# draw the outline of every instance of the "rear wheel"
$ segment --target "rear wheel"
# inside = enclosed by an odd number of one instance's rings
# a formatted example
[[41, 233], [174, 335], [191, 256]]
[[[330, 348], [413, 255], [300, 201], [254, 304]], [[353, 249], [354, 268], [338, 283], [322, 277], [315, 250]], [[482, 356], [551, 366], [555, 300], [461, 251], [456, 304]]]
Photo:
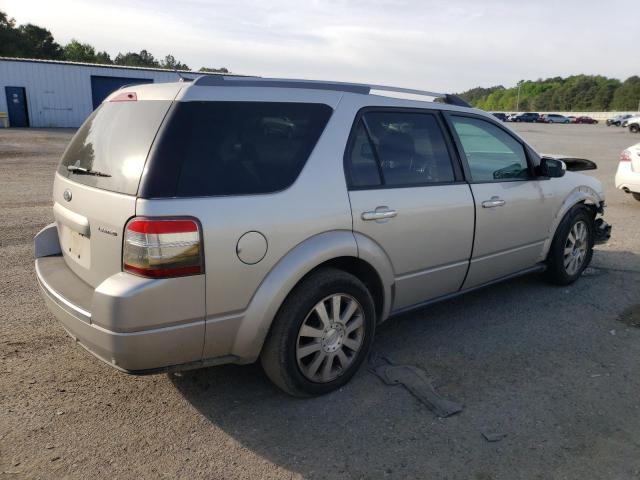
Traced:
[[263, 348], [261, 362], [268, 377], [281, 389], [294, 396], [309, 396], [325, 394], [346, 384], [356, 372], [370, 349], [375, 329], [375, 308], [370, 292], [358, 278], [341, 270], [327, 268], [314, 273], [303, 280], [291, 293], [279, 311]]
[[589, 264], [592, 258], [594, 241], [594, 225], [593, 214], [583, 205], [577, 205], [571, 209], [562, 221], [557, 230], [548, 255], [546, 277], [550, 282], [560, 285], [567, 285], [577, 280], [583, 271]]

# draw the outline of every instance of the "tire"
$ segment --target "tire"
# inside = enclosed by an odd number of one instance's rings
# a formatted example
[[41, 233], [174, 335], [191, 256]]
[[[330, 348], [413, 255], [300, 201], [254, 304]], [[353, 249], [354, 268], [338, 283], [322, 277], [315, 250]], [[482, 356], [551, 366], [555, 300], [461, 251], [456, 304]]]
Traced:
[[617, 127], [620, 127], [621, 126], [621, 122], [614, 122], [613, 125]]
[[[264, 370], [273, 383], [288, 394], [299, 397], [307, 397], [325, 394], [344, 386], [357, 371], [369, 352], [375, 332], [376, 316], [373, 298], [364, 284], [356, 277], [342, 270], [331, 268], [324, 268], [303, 279], [291, 292], [279, 310], [263, 347], [260, 359]], [[340, 295], [338, 317], [348, 315], [355, 301], [354, 312], [343, 322], [334, 315], [334, 298]], [[324, 321], [320, 313], [324, 306]]]
[[[581, 203], [573, 207], [565, 216], [558, 227], [550, 248], [547, 259], [547, 269], [544, 275], [548, 281], [557, 285], [567, 285], [576, 281], [590, 262], [593, 254], [594, 237], [595, 231], [593, 213]], [[584, 227], [584, 238], [572, 244], [570, 233], [573, 238], [581, 236], [575, 234], [581, 232]], [[573, 261], [570, 257], [576, 257]], [[566, 251], [571, 248], [571, 252]]]
[[640, 193], [632, 192], [632, 196], [635, 200], [640, 201]]
[[632, 133], [638, 133], [640, 130], [640, 126], [635, 124], [633, 124], [629, 126], [629, 131]]

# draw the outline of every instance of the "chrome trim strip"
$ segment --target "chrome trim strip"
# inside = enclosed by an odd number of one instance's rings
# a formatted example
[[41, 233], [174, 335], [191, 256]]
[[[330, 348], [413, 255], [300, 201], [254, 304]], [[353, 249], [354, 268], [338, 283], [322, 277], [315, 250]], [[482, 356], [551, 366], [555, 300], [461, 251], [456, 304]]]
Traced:
[[90, 320], [91, 318], [91, 313], [79, 307], [72, 303], [57, 292], [44, 280], [40, 271], [37, 261], [35, 263], [36, 275], [39, 282], [43, 289], [59, 303], [64, 305], [79, 314]]

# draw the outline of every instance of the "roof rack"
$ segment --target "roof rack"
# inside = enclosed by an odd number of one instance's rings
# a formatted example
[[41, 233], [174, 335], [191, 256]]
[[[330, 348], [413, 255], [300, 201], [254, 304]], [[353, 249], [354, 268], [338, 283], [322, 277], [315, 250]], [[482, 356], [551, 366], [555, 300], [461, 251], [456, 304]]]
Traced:
[[466, 101], [456, 95], [421, 90], [387, 86], [341, 82], [330, 82], [314, 80], [288, 79], [253, 77], [245, 77], [221, 75], [214, 76], [201, 76], [194, 80], [193, 85], [202, 86], [266, 87], [285, 88], [306, 88], [311, 89], [337, 91], [369, 95], [371, 91], [384, 91], [416, 95], [442, 99], [444, 103], [466, 107], [472, 107]]

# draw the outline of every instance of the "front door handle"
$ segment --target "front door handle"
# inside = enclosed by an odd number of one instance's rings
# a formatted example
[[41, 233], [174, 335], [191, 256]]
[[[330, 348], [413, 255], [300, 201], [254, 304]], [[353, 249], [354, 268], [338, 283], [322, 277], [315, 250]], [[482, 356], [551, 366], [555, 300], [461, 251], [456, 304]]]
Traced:
[[397, 210], [387, 209], [385, 207], [384, 211], [380, 206], [374, 211], [363, 212], [361, 216], [362, 220], [367, 221], [379, 220], [383, 220], [395, 217], [397, 214]]
[[482, 203], [482, 207], [485, 208], [493, 208], [505, 205], [506, 202], [498, 197], [497, 196], [493, 196], [490, 200], [484, 201]]

